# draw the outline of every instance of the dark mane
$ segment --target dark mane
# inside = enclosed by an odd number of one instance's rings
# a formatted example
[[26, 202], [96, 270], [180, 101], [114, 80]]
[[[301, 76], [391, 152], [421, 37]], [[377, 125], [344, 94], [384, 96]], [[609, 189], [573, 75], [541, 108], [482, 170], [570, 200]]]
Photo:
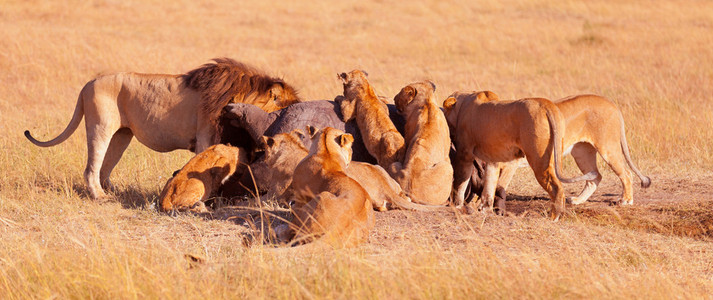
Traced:
[[[224, 107], [231, 102], [244, 102], [245, 97], [254, 93], [261, 94], [268, 93], [275, 84], [280, 84], [286, 93], [294, 96], [283, 103], [277, 103], [278, 106], [283, 107], [298, 101], [295, 90], [281, 79], [268, 76], [256, 68], [229, 58], [215, 58], [212, 63], [208, 63], [188, 72], [182, 76], [187, 87], [197, 90], [201, 95], [200, 108], [202, 115], [207, 116], [208, 120], [219, 132], [218, 121]], [[250, 103], [264, 109], [265, 103]]]

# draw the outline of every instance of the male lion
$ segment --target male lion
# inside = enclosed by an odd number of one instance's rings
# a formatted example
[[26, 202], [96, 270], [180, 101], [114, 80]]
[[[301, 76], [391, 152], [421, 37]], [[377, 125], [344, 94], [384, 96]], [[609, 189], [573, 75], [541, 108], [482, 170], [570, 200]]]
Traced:
[[339, 99], [343, 119], [346, 123], [355, 117], [366, 148], [371, 155], [375, 157], [379, 165], [388, 171], [392, 163], [402, 160], [404, 153], [404, 139], [390, 119], [387, 104], [378, 99], [364, 72], [359, 70], [354, 70], [348, 73], [342, 73], [337, 76], [342, 80], [344, 97]]
[[[554, 102], [564, 117], [566, 130], [564, 136], [564, 155], [571, 154], [582, 173], [594, 172], [597, 178], [587, 181], [579, 195], [570, 199], [572, 204], [582, 204], [593, 194], [602, 178], [597, 167], [597, 151], [622, 182], [623, 191], [619, 204], [624, 205], [633, 205], [633, 192], [631, 175], [626, 168], [627, 164], [640, 179], [642, 188], [650, 187], [651, 179], [642, 174], [633, 162], [631, 158], [625, 134], [625, 127], [622, 113], [613, 102], [603, 97], [595, 95], [578, 95], [564, 98]], [[501, 170], [505, 175], [500, 176], [498, 188], [506, 189], [518, 164], [503, 164]]]
[[244, 170], [247, 159], [245, 151], [239, 148], [221, 144], [217, 144], [196, 155], [172, 178], [166, 184], [159, 199], [159, 210], [167, 212], [190, 210], [196, 212], [206, 212], [204, 201], [214, 193], [220, 185], [236, 172], [240, 173]]
[[355, 180], [347, 176], [345, 170], [351, 159], [351, 145], [354, 137], [340, 130], [328, 127], [315, 132], [313, 127], [307, 131], [313, 140], [309, 155], [297, 165], [290, 188], [294, 194], [293, 218], [288, 231], [279, 231], [280, 238], [284, 240], [293, 236], [292, 241], [299, 243], [304, 243], [318, 238], [325, 244], [335, 247], [345, 247], [354, 246], [367, 240], [370, 231], [374, 225], [374, 218], [369, 195]]
[[403, 88], [394, 98], [399, 113], [403, 115], [406, 121], [406, 128], [405, 138], [407, 145], [405, 157], [403, 163], [395, 162], [391, 167], [391, 173], [407, 195], [415, 202], [436, 205], [443, 205], [448, 202], [450, 191], [447, 187], [453, 182], [453, 169], [450, 162], [449, 153], [451, 143], [448, 124], [441, 110], [436, 103], [434, 94], [435, 85], [429, 81], [410, 84]]
[[84, 115], [87, 132], [88, 159], [84, 177], [92, 198], [97, 199], [107, 197], [102, 187], [110, 187], [109, 177], [111, 172], [134, 136], [143, 144], [156, 151], [166, 152], [178, 149], [187, 149], [198, 154], [212, 144], [218, 143], [218, 120], [224, 106], [231, 102], [253, 103], [269, 112], [299, 101], [294, 89], [280, 79], [270, 77], [247, 65], [226, 58], [222, 58], [182, 75], [123, 73], [100, 76], [88, 82], [80, 93], [72, 119], [64, 131], [57, 137], [47, 142], [35, 140], [27, 130], [24, 135], [37, 146], [46, 147], [57, 145], [73, 134]]
[[456, 149], [456, 158], [454, 164], [454, 179], [453, 187], [454, 205], [462, 206], [468, 181], [473, 171], [473, 162], [477, 156], [485, 162], [483, 203], [492, 209], [494, 192], [498, 177], [497, 170], [499, 162], [509, 162], [525, 156], [539, 183], [549, 194], [552, 200], [551, 220], [558, 220], [564, 210], [564, 193], [561, 182], [567, 183], [593, 179], [597, 176], [592, 173], [573, 178], [564, 178], [560, 174], [564, 122], [562, 114], [551, 101], [540, 98], [532, 98], [513, 101], [492, 101], [488, 99], [488, 92], [470, 93], [455, 92], [443, 102], [444, 111]]

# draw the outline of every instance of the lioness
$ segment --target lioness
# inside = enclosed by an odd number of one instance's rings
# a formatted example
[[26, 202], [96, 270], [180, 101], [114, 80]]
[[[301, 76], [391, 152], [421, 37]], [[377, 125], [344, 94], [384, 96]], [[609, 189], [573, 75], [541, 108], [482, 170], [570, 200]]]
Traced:
[[[571, 154], [582, 173], [595, 173], [597, 178], [587, 181], [583, 189], [578, 196], [570, 198], [571, 204], [580, 204], [585, 202], [595, 191], [602, 178], [597, 167], [597, 151], [622, 182], [623, 191], [619, 204], [624, 205], [633, 205], [633, 192], [631, 175], [626, 168], [627, 164], [640, 179], [642, 188], [650, 187], [651, 182], [650, 178], [642, 174], [633, 162], [631, 158], [625, 134], [625, 127], [622, 113], [613, 102], [603, 97], [595, 95], [578, 95], [564, 98], [553, 102], [563, 114], [566, 128], [564, 139], [565, 150], [563, 155]], [[519, 164], [504, 164], [502, 170], [503, 174], [512, 174]], [[499, 188], [506, 188], [512, 177], [511, 175], [500, 176], [499, 183]]]
[[166, 152], [178, 149], [187, 149], [198, 154], [212, 144], [219, 143], [216, 139], [218, 130], [217, 121], [223, 107], [231, 102], [252, 103], [270, 112], [300, 100], [294, 89], [280, 79], [270, 77], [247, 65], [226, 58], [222, 58], [182, 75], [123, 73], [100, 76], [88, 82], [80, 92], [72, 119], [64, 131], [57, 137], [45, 143], [34, 139], [27, 130], [24, 135], [37, 146], [47, 147], [56, 145], [66, 140], [76, 130], [84, 115], [87, 132], [88, 160], [84, 173], [84, 177], [92, 199], [106, 198], [103, 188], [110, 187], [109, 176], [133, 137], [155, 151]]
[[391, 173], [407, 195], [415, 202], [436, 205], [443, 205], [448, 203], [450, 191], [447, 187], [453, 182], [453, 169], [450, 162], [449, 153], [451, 143], [448, 124], [441, 110], [436, 103], [434, 94], [435, 86], [430, 80], [407, 85], [393, 98], [399, 112], [406, 119], [405, 136], [407, 148], [403, 163], [399, 162], [392, 163]]
[[[304, 133], [298, 129], [288, 133], [277, 134], [273, 137], [263, 136], [264, 153], [261, 159], [250, 165], [253, 177], [245, 172], [241, 183], [247, 187], [251, 188], [252, 179], [254, 179], [258, 187], [267, 187], [267, 194], [268, 198], [284, 194], [288, 196], [285, 192], [291, 183], [295, 169], [298, 163], [308, 155], [309, 151], [301, 142], [305, 137]], [[380, 166], [362, 162], [351, 161], [345, 170], [347, 175], [358, 182], [369, 194], [374, 210], [385, 211], [388, 206], [413, 210], [430, 211], [443, 208], [438, 206], [421, 205], [414, 203], [405, 195], [397, 182]]]
[[387, 105], [378, 98], [368, 81], [364, 72], [359, 70], [354, 70], [348, 73], [342, 73], [337, 76], [342, 80], [344, 97], [339, 99], [343, 119], [346, 123], [355, 117], [366, 148], [371, 155], [375, 157], [379, 165], [388, 171], [392, 163], [402, 160], [404, 153], [404, 138], [398, 131], [389, 117]]
[[232, 175], [237, 172], [241, 174], [247, 160], [246, 152], [239, 148], [221, 144], [217, 144], [196, 155], [172, 178], [166, 184], [159, 199], [159, 210], [166, 212], [190, 210], [196, 212], [206, 212], [204, 201], [223, 183]]
[[532, 98], [513, 101], [489, 101], [488, 92], [468, 93], [455, 92], [443, 102], [444, 111], [456, 149], [456, 158], [454, 164], [454, 178], [453, 189], [454, 205], [462, 206], [468, 180], [472, 174], [474, 158], [478, 157], [485, 162], [483, 204], [492, 209], [493, 203], [493, 196], [497, 182], [497, 163], [512, 161], [525, 156], [538, 182], [548, 193], [552, 201], [551, 219], [557, 221], [564, 210], [564, 193], [561, 182], [567, 183], [593, 179], [597, 176], [592, 173], [573, 178], [563, 178], [560, 174], [564, 120], [561, 113], [551, 101], [540, 98]]
[[327, 127], [317, 131], [312, 126], [308, 131], [313, 141], [308, 156], [297, 165], [291, 185], [295, 203], [293, 207], [293, 219], [290, 225], [290, 230], [281, 232], [280, 236], [283, 240], [291, 235], [294, 242], [302, 243], [311, 241], [316, 238], [328, 245], [335, 247], [343, 247], [354, 246], [367, 240], [370, 231], [374, 225], [374, 218], [369, 195], [356, 181], [346, 175], [345, 170], [351, 159], [351, 145], [354, 137], [337, 129]]

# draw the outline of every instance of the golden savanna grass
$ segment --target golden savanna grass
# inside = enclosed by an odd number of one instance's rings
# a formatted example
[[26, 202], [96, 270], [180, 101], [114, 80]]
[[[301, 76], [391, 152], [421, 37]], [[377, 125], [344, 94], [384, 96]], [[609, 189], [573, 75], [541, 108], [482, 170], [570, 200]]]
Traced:
[[[368, 298], [705, 298], [713, 294], [713, 208], [710, 195], [713, 161], [713, 3], [706, 1], [337, 1], [217, 1], [204, 4], [194, 1], [4, 1], [0, 5], [0, 295], [8, 299], [43, 298]], [[221, 208], [211, 217], [185, 215], [174, 218], [157, 213], [152, 204], [167, 178], [192, 156], [186, 151], [158, 154], [133, 141], [112, 175], [118, 201], [100, 204], [87, 199], [82, 174], [86, 159], [85, 133], [82, 127], [64, 144], [47, 149], [33, 146], [21, 134], [27, 128], [40, 140], [55, 137], [67, 124], [82, 86], [98, 74], [125, 71], [180, 74], [222, 55], [253, 64], [294, 84], [304, 99], [331, 99], [342, 91], [335, 74], [357, 68], [366, 70], [377, 93], [391, 98], [406, 84], [426, 78], [436, 83], [440, 101], [454, 90], [492, 90], [505, 100], [534, 96], [555, 99], [574, 94], [593, 93], [613, 99], [624, 112], [633, 160], [655, 180], [651, 190], [636, 189], [634, 208], [608, 207], [601, 202], [621, 192], [616, 178], [606, 169], [603, 187], [594, 195], [592, 205], [573, 208], [564, 220], [554, 224], [544, 217], [548, 202], [528, 171], [522, 168], [512, 186], [511, 217], [403, 212], [377, 213], [377, 225], [368, 243], [358, 248], [314, 254], [276, 253], [249, 241], [260, 227], [259, 213], [236, 213], [234, 208]], [[568, 186], [569, 193], [578, 191], [579, 185]]]

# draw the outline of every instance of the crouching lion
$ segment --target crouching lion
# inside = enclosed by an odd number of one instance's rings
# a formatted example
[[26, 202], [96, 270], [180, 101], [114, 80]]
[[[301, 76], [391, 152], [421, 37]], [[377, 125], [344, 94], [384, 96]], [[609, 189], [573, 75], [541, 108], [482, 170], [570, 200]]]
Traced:
[[326, 127], [318, 131], [308, 130], [309, 134], [313, 140], [309, 155], [298, 164], [294, 172], [294, 177], [290, 188], [294, 194], [293, 219], [289, 226], [289, 230], [278, 230], [278, 237], [283, 240], [291, 240], [295, 243], [304, 243], [312, 241], [318, 238], [321, 243], [335, 247], [349, 247], [362, 243], [368, 239], [369, 233], [374, 225], [374, 217], [368, 193], [364, 189], [358, 182], [346, 175], [345, 170], [351, 159], [351, 145], [354, 139], [351, 135], [330, 127]]
[[134, 136], [143, 144], [155, 151], [166, 152], [178, 149], [187, 149], [198, 154], [212, 144], [218, 143], [218, 120], [224, 106], [232, 102], [252, 103], [267, 111], [273, 111], [299, 101], [295, 90], [280, 79], [268, 76], [250, 66], [226, 58], [222, 58], [182, 75], [123, 73], [100, 76], [88, 82], [80, 92], [72, 119], [63, 132], [51, 141], [41, 142], [32, 137], [28, 130], [24, 134], [33, 144], [43, 147], [50, 147], [61, 143], [71, 136], [84, 118], [87, 132], [88, 160], [83, 174], [91, 197], [97, 199], [107, 197], [103, 189], [110, 187], [109, 177], [111, 172]]
[[403, 162], [394, 162], [391, 167], [391, 173], [407, 195], [415, 202], [434, 205], [443, 205], [448, 203], [450, 191], [447, 187], [453, 182], [453, 170], [449, 156], [450, 145], [449, 128], [445, 117], [435, 101], [434, 92], [436, 87], [430, 80], [407, 85], [394, 98], [399, 113], [403, 115], [406, 121], [405, 132], [405, 138], [407, 145], [406, 152]]
[[[457, 92], [448, 97], [443, 104], [444, 111], [456, 149], [456, 158], [454, 164], [454, 178], [453, 189], [454, 205], [459, 206], [463, 204], [467, 183], [473, 171], [473, 164], [476, 157], [485, 161], [483, 199], [482, 205], [493, 208], [493, 197], [498, 178], [498, 163], [512, 161], [525, 156], [539, 184], [548, 192], [552, 201], [551, 219], [557, 221], [564, 210], [564, 193], [561, 182], [569, 183], [584, 180], [593, 180], [597, 174], [591, 173], [573, 178], [564, 178], [560, 175], [564, 121], [562, 114], [551, 101], [540, 98], [532, 98], [513, 101], [492, 101], [488, 99], [490, 91], [474, 93], [463, 93]], [[502, 206], [500, 213], [504, 213]]]
[[[619, 178], [623, 188], [622, 196], [619, 202], [622, 205], [633, 205], [633, 192], [631, 175], [626, 168], [627, 164], [641, 181], [641, 186], [646, 189], [651, 183], [650, 178], [642, 174], [632, 160], [626, 139], [623, 115], [616, 105], [608, 99], [595, 95], [578, 95], [564, 98], [554, 102], [564, 117], [566, 130], [564, 136], [564, 150], [563, 155], [571, 154], [583, 174], [594, 172], [597, 178], [587, 181], [579, 195], [570, 199], [572, 204], [580, 204], [586, 202], [596, 189], [602, 178], [597, 167], [597, 154], [598, 152]], [[498, 188], [506, 189], [518, 164], [503, 164], [501, 169], [502, 173], [498, 183]]]
[[158, 207], [160, 211], [170, 212], [190, 210], [194, 212], [207, 212], [204, 201], [214, 193], [222, 183], [235, 173], [243, 173], [247, 159], [245, 151], [239, 148], [221, 144], [217, 144], [196, 155], [172, 178], [168, 181], [161, 193]]

